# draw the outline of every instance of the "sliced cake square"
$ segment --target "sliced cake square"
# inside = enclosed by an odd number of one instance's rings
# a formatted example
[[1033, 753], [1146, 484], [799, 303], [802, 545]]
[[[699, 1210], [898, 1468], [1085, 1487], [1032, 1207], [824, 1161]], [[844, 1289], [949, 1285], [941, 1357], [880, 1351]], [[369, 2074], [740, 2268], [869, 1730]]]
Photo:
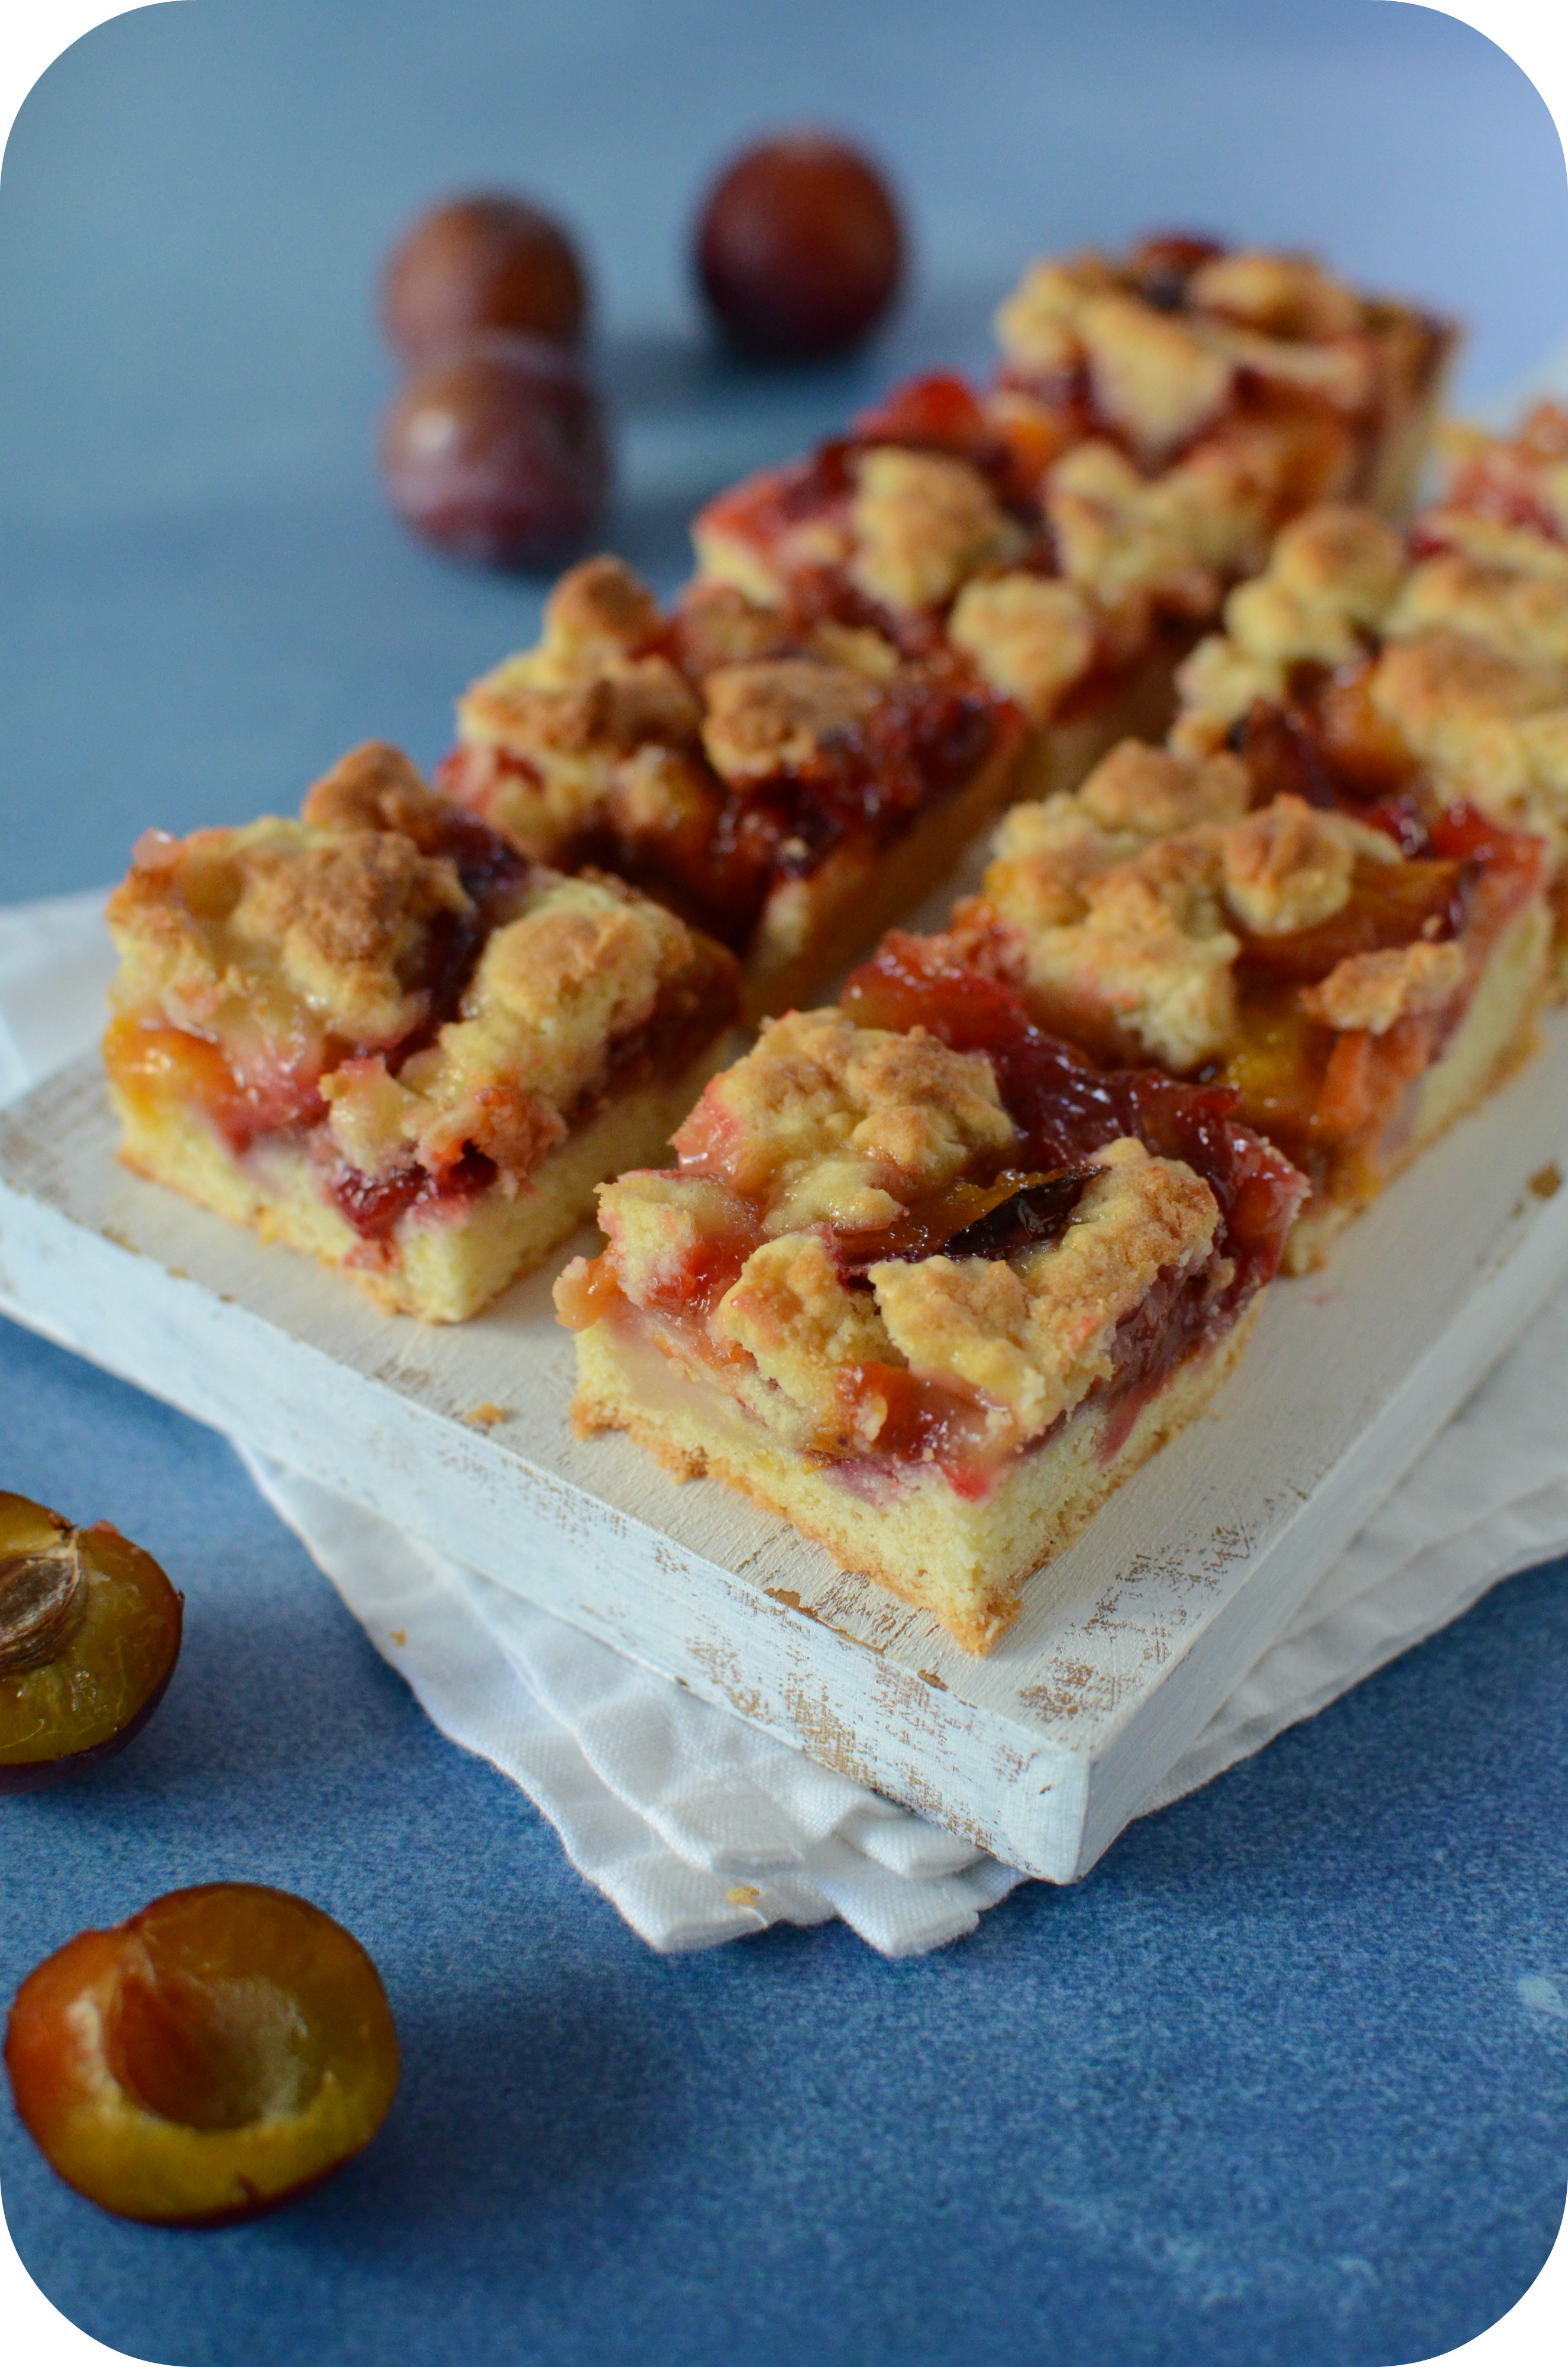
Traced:
[[733, 957], [617, 878], [563, 878], [529, 863], [462, 810], [436, 797], [398, 751], [372, 742], [350, 753], [307, 795], [301, 815], [176, 837], [148, 832], [108, 911], [120, 961], [104, 1051], [128, 1164], [207, 1206], [347, 1270], [387, 1308], [443, 1322], [466, 1319], [581, 1223], [604, 1176], [658, 1152], [723, 1054], [737, 1002]]
[[841, 1561], [931, 1613], [970, 1650], [988, 1649], [1017, 1613], [1023, 1580], [1075, 1535], [1113, 1489], [1203, 1406], [1235, 1356], [1305, 1184], [1286, 1161], [1230, 1120], [1221, 1096], [1141, 1071], [1108, 1078], [1029, 1025], [1016, 995], [945, 958], [864, 981], [849, 1012], [793, 1013], [767, 1027], [756, 1050], [715, 1079], [676, 1138], [677, 1167], [622, 1176], [599, 1199], [608, 1249], [569, 1266], [555, 1294], [562, 1319], [578, 1331], [578, 1429], [626, 1428], [680, 1478], [712, 1473], [791, 1521]]

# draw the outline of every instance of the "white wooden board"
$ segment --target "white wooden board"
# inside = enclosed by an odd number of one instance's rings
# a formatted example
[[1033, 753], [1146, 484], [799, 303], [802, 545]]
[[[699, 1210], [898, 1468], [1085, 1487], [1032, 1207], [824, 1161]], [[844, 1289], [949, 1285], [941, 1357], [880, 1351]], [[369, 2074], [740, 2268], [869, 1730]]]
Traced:
[[[267, 1450], [647, 1663], [1045, 1879], [1070, 1880], [1087, 1869], [1192, 1740], [1435, 1433], [1568, 1272], [1568, 1014], [1553, 1015], [1545, 1049], [1480, 1116], [1463, 1122], [1342, 1239], [1323, 1274], [1272, 1289], [1249, 1353], [1212, 1409], [1119, 1493], [1076, 1546], [1030, 1582], [1017, 1625], [988, 1659], [964, 1656], [927, 1617], [899, 1605], [713, 1481], [677, 1488], [622, 1438], [578, 1443], [567, 1424], [573, 1344], [550, 1314], [550, 1273], [524, 1280], [476, 1322], [446, 1331], [378, 1314], [348, 1283], [231, 1228], [119, 1169], [96, 1061], [64, 1071], [0, 1117], [0, 1308], [198, 1417]], [[507, 1416], [489, 1428], [464, 1418], [489, 1404]]]

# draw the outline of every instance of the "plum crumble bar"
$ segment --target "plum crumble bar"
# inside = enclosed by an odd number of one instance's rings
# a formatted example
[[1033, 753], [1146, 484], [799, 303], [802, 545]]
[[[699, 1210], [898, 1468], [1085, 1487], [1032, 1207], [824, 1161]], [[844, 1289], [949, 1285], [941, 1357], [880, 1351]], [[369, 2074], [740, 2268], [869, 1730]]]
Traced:
[[1305, 1184], [1289, 1163], [1229, 1118], [1233, 1098], [1142, 1071], [1104, 1074], [1033, 1026], [1012, 991], [912, 939], [915, 957], [898, 974], [860, 972], [843, 1009], [791, 1014], [766, 1028], [756, 1050], [716, 1078], [676, 1138], [677, 1167], [624, 1175], [600, 1194], [606, 1251], [567, 1267], [556, 1305], [578, 1335], [578, 1429], [626, 1428], [681, 1478], [710, 1472], [790, 1519], [842, 1562], [935, 1614], [967, 1649], [987, 1650], [1017, 1614], [1023, 1579], [1074, 1537], [1113, 1489], [1204, 1404], [1235, 1355]]
[[104, 1051], [128, 1164], [229, 1217], [301, 1248], [354, 1275], [386, 1308], [442, 1321], [466, 1319], [584, 1220], [603, 1177], [659, 1150], [722, 1057], [736, 1004], [733, 957], [617, 878], [563, 878], [530, 863], [470, 816], [434, 795], [398, 750], [372, 742], [348, 754], [308, 793], [300, 819], [267, 818], [244, 827], [144, 836], [108, 912], [120, 962]]
[[1510, 1070], [1532, 1046], [1551, 936], [1546, 847], [1539, 836], [1502, 827], [1471, 804], [1437, 799], [1328, 803], [1257, 776], [1233, 749], [1187, 754], [1129, 742], [1111, 753], [1075, 795], [1014, 809], [1002, 824], [981, 895], [956, 912], [952, 943], [962, 957], [1015, 985], [1033, 1015], [1108, 1060], [1135, 1059], [1235, 1089], [1240, 1117], [1284, 1150], [1312, 1185], [1286, 1254], [1294, 1271], [1317, 1262], [1330, 1235], [1452, 1120]]
[[732, 946], [742, 958], [744, 1003], [751, 1018], [809, 997], [884, 925], [939, 882], [960, 846], [1004, 806], [1023, 728], [1015, 705], [983, 680], [961, 651], [937, 646], [912, 654], [878, 630], [796, 618], [722, 587], [697, 587], [668, 617], [636, 575], [607, 556], [571, 570], [549, 598], [540, 645], [508, 660], [473, 685], [459, 704], [460, 743], [438, 771], [441, 787], [532, 857], [572, 869], [589, 861], [629, 878]]
[[1020, 794], [1069, 788], [1117, 736], [1165, 727], [1174, 658], [1216, 614], [1226, 585], [1258, 568], [1279, 525], [1315, 501], [1352, 496], [1395, 512], [1410, 503], [1453, 332], [1410, 308], [1363, 298], [1306, 257], [1221, 251], [1198, 240], [1152, 239], [1122, 259], [1089, 254], [1034, 266], [997, 316], [1005, 363], [993, 388], [979, 394], [949, 375], [906, 384], [810, 459], [757, 475], [709, 504], [693, 528], [702, 577], [758, 604], [876, 630], [913, 649], [944, 637], [1024, 712], [1031, 731], [1021, 765]]

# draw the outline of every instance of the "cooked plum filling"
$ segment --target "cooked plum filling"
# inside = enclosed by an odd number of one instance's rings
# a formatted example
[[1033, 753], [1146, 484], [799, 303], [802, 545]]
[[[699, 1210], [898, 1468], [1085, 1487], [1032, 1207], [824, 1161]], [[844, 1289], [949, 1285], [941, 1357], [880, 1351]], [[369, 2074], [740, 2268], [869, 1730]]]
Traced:
[[651, 1341], [687, 1376], [719, 1387], [808, 1459], [859, 1486], [870, 1473], [932, 1465], [965, 1501], [980, 1501], [1006, 1467], [1092, 1399], [1107, 1412], [1096, 1452], [1113, 1456], [1148, 1399], [1191, 1350], [1220, 1338], [1273, 1272], [1304, 1184], [1285, 1161], [1233, 1121], [1233, 1092], [1181, 1085], [1151, 1071], [1105, 1074], [1031, 1025], [1017, 996], [925, 941], [896, 937], [849, 982], [841, 1011], [790, 1015], [765, 1032], [758, 1050], [716, 1081], [676, 1139], [677, 1169], [622, 1178], [600, 1196], [609, 1249], [568, 1269], [556, 1292], [563, 1319], [579, 1331], [607, 1320]]
[[437, 769], [441, 788], [532, 855], [572, 872], [591, 865], [619, 873], [740, 952], [749, 945], [769, 896], [785, 882], [811, 878], [847, 843], [879, 850], [904, 834], [926, 811], [959, 792], [1018, 736], [1016, 712], [960, 652], [926, 642], [910, 651], [849, 612], [799, 599], [781, 611], [756, 609], [731, 592], [693, 594], [673, 618], [664, 618], [629, 572], [605, 559], [573, 572], [551, 599], [543, 644], [475, 685], [461, 706], [462, 740]]

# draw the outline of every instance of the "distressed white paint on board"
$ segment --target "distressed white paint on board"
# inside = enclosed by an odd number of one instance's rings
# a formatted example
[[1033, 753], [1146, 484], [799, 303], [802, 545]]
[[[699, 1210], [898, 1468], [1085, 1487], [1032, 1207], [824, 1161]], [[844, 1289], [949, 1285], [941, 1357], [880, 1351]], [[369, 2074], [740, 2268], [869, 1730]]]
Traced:
[[[1018, 1625], [987, 1660], [963, 1655], [927, 1617], [892, 1602], [714, 1481], [677, 1488], [622, 1438], [575, 1441], [566, 1421], [573, 1343], [551, 1319], [548, 1274], [526, 1279], [472, 1324], [442, 1330], [378, 1314], [348, 1283], [242, 1233], [121, 1171], [95, 1062], [48, 1082], [0, 1120], [0, 1307], [119, 1374], [354, 1497], [595, 1634], [1041, 1876], [1064, 1881], [1085, 1870], [1140, 1806], [1444, 1421], [1568, 1272], [1568, 1192], [1548, 1188], [1568, 1160], [1568, 1014], [1552, 1016], [1546, 1050], [1478, 1117], [1463, 1122], [1341, 1240], [1323, 1274], [1274, 1287], [1244, 1362], [1205, 1416], [1124, 1489], [1070, 1552], [1030, 1582]], [[464, 1418], [493, 1404], [507, 1418], [488, 1427]]]

